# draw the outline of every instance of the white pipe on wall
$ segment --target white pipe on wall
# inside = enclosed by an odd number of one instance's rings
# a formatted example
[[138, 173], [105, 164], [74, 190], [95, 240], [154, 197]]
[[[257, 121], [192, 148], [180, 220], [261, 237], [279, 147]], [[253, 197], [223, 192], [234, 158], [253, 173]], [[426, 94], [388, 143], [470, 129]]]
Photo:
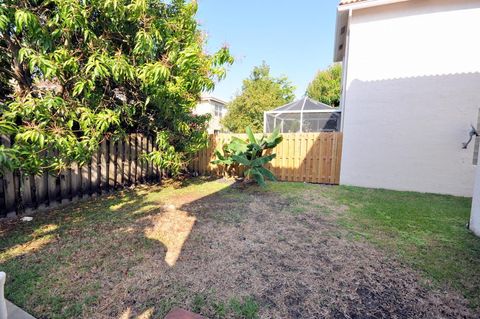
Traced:
[[6, 275], [5, 272], [0, 272], [0, 319], [7, 319], [7, 313], [6, 302], [4, 294], [4, 287], [6, 279]]
[[473, 193], [471, 213], [469, 228], [475, 235], [480, 236], [480, 165], [476, 166], [475, 176], [475, 180]]

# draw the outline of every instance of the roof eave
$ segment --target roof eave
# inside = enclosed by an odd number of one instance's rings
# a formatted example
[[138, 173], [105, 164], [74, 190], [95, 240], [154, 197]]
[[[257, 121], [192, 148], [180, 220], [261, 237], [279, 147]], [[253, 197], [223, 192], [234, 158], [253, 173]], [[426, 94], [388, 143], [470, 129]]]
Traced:
[[[349, 30], [346, 30], [348, 23], [348, 17], [349, 13], [346, 11], [337, 10], [336, 25], [335, 30], [334, 53], [334, 62], [342, 62], [345, 52], [345, 45], [346, 35]], [[342, 28], [345, 28], [343, 33]]]
[[225, 106], [229, 103], [218, 98], [211, 96], [202, 96], [201, 99], [202, 103], [204, 101], [211, 101], [216, 102]]
[[385, 5], [392, 4], [400, 2], [405, 2], [410, 0], [366, 0], [364, 1], [355, 2], [341, 5], [338, 6], [338, 11], [344, 11], [355, 10], [372, 7]]
[[[338, 6], [337, 11], [335, 34], [334, 57], [334, 62], [339, 62], [343, 60], [345, 52], [345, 45], [346, 36], [348, 32], [347, 28], [350, 12], [356, 10], [379, 6], [392, 4], [396, 3], [410, 1], [408, 0], [367, 0], [364, 1], [340, 5]], [[342, 34], [342, 28], [345, 28], [344, 32]]]

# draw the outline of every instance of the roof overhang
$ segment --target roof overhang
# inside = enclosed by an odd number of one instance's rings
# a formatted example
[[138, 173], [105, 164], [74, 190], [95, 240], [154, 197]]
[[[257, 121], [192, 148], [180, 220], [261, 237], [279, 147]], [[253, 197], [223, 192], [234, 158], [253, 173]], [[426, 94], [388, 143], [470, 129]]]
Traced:
[[273, 111], [275, 110], [270, 111], [266, 111], [263, 113], [268, 114], [285, 114], [304, 113], [340, 113], [343, 111], [340, 109], [333, 109], [333, 108], [330, 110], [323, 109], [317, 110], [304, 110], [282, 111]]
[[202, 96], [201, 98], [201, 102], [206, 102], [210, 101], [215, 102], [222, 105], [226, 106], [228, 104], [227, 102], [215, 97], [211, 96]]
[[351, 15], [352, 11], [357, 10], [374, 7], [392, 4], [396, 3], [410, 1], [408, 0], [358, 0], [352, 2], [346, 3], [342, 3], [338, 6], [337, 11], [336, 25], [335, 32], [334, 55], [334, 62], [339, 62], [343, 60], [345, 54], [346, 44], [347, 35], [349, 31], [348, 29], [349, 19]]

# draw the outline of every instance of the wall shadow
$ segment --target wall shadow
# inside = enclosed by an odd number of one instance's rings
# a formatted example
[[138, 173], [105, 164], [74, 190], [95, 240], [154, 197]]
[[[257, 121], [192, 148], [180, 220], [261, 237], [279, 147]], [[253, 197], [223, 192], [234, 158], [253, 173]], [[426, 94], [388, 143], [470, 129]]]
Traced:
[[480, 92], [477, 87], [480, 82], [480, 73], [465, 73], [366, 81], [354, 80], [348, 87], [345, 104], [343, 128], [344, 138], [341, 180], [342, 184], [380, 188], [470, 196], [473, 187], [474, 151], [478, 154], [478, 141], [472, 142], [467, 150], [462, 148], [462, 144], [468, 140], [472, 125], [478, 128], [479, 122]]

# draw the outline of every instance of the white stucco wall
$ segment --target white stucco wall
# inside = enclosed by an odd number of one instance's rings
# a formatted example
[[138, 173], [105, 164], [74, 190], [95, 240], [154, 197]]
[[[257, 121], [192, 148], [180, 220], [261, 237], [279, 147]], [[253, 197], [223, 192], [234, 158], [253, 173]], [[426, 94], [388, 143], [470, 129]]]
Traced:
[[220, 122], [222, 117], [223, 118], [226, 114], [226, 107], [222, 106], [222, 115], [221, 117], [215, 116], [215, 102], [211, 102], [207, 100], [208, 101], [203, 101], [199, 103], [196, 107], [194, 111], [195, 114], [202, 115], [207, 114], [211, 114], [211, 119], [207, 130], [209, 134], [213, 134], [215, 130], [216, 131], [221, 131], [223, 130], [222, 126]]
[[340, 182], [347, 185], [471, 196], [474, 182], [473, 141], [467, 150], [462, 149], [462, 143], [467, 140], [471, 123], [476, 127], [480, 100], [480, 42], [477, 37], [480, 26], [480, 1], [466, 1], [420, 0], [354, 11], [351, 22], [344, 108], [344, 140]]

